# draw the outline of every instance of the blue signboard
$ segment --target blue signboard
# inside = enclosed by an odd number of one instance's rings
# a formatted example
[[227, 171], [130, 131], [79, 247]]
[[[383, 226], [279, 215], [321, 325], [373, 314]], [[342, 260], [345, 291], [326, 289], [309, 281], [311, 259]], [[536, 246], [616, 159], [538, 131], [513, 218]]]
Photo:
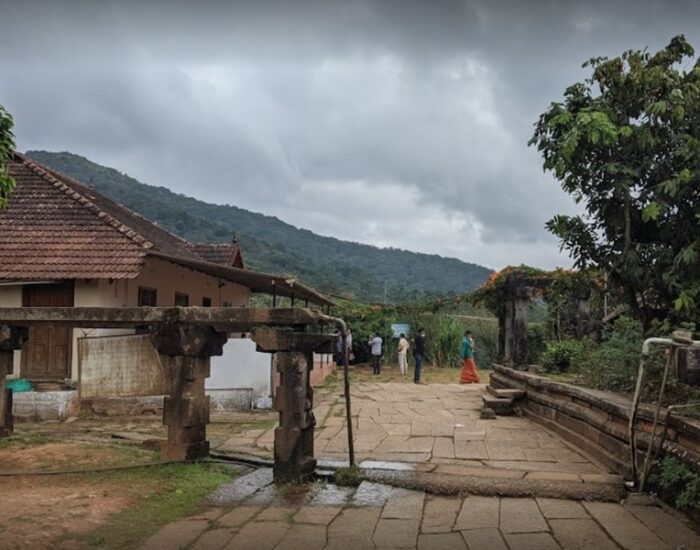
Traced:
[[404, 323], [396, 323], [391, 325], [391, 329], [393, 334], [393, 338], [399, 338], [402, 333], [407, 337], [409, 337], [411, 328], [410, 324]]

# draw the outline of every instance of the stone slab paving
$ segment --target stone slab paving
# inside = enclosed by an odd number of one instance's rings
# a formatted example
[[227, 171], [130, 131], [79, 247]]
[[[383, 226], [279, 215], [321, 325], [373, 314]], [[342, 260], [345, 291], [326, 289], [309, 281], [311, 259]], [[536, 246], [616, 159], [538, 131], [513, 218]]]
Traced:
[[[437, 496], [366, 482], [356, 489], [340, 488], [324, 483], [310, 484], [300, 488], [277, 488], [266, 482], [266, 474], [250, 474], [218, 490], [209, 500], [219, 503], [196, 516], [166, 526], [143, 545], [143, 549], [270, 550], [338, 550], [404, 548], [426, 550], [531, 550], [700, 549], [700, 539], [693, 526], [684, 516], [658, 506], [650, 499], [645, 506], [633, 501], [628, 504], [585, 502], [538, 498], [460, 497]], [[331, 503], [323, 501], [329, 494]], [[258, 486], [251, 495], [250, 488]]]
[[[355, 448], [358, 461], [406, 463], [421, 466], [421, 470], [454, 475], [622, 484], [621, 478], [611, 474], [556, 435], [528, 419], [514, 416], [485, 420], [479, 418], [485, 385], [438, 384], [420, 385], [396, 382], [361, 382], [352, 385]], [[315, 450], [317, 458], [347, 460], [348, 447], [345, 423], [345, 407], [340, 388], [333, 386], [317, 393]], [[274, 429], [241, 434], [220, 446], [217, 451], [264, 455], [272, 450]], [[238, 445], [244, 440], [255, 444]]]

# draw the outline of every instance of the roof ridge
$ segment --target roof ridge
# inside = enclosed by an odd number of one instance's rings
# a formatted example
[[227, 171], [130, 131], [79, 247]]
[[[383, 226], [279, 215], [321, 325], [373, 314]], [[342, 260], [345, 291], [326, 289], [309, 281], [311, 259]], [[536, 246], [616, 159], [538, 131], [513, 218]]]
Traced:
[[[94, 214], [105, 223], [115, 229], [141, 246], [146, 249], [154, 248], [154, 244], [134, 230], [119, 220], [107, 213], [77, 190], [73, 188], [70, 184], [76, 184], [81, 187], [85, 187], [83, 184], [72, 178], [57, 171], [53, 171], [44, 166], [23, 154], [15, 151], [15, 155], [20, 158], [23, 164], [39, 175], [59, 190]], [[52, 173], [53, 172], [59, 174], [60, 178]]]

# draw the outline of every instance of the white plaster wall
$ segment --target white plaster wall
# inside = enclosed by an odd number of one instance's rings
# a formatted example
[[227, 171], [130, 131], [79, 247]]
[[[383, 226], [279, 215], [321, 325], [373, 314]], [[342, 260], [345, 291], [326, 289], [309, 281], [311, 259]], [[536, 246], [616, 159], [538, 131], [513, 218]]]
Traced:
[[205, 384], [206, 390], [242, 388], [252, 388], [254, 392], [254, 400], [260, 397], [266, 397], [270, 395], [270, 382], [271, 354], [257, 352], [255, 343], [250, 338], [230, 338], [225, 345], [222, 356], [215, 356], [211, 358], [211, 373]]
[[156, 258], [150, 258], [146, 263], [138, 278], [128, 282], [128, 304], [137, 305], [139, 286], [157, 289], [157, 306], [174, 306], [175, 292], [181, 292], [189, 294], [189, 306], [201, 306], [203, 297], [210, 297], [213, 307], [222, 307], [224, 302], [228, 302], [234, 307], [247, 307], [250, 303], [251, 293], [248, 288], [234, 283], [229, 282]]
[[[156, 258], [147, 259], [142, 271], [136, 279], [126, 280], [89, 279], [75, 281], [74, 305], [78, 307], [136, 307], [138, 303], [138, 287], [156, 288], [157, 292], [157, 305], [165, 307], [173, 306], [176, 292], [188, 293], [190, 306], [201, 306], [203, 297], [209, 297], [212, 301], [212, 306], [219, 307], [228, 302], [234, 307], [246, 307], [250, 305], [251, 292], [247, 287], [226, 281]], [[134, 330], [104, 329], [89, 329], [75, 328], [73, 332], [71, 379], [78, 380], [78, 338], [132, 334]], [[22, 285], [0, 286], [0, 307], [22, 307]], [[15, 353], [15, 375], [19, 374], [19, 369], [21, 353]]]

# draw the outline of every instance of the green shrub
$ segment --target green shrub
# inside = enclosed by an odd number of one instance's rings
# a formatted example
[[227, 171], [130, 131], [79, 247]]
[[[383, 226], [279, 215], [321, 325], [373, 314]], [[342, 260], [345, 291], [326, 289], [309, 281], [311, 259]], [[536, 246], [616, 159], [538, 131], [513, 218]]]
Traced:
[[665, 457], [656, 465], [649, 479], [650, 486], [657, 492], [662, 499], [672, 504], [679, 509], [685, 510], [697, 507], [700, 502], [700, 476], [674, 457]]
[[[598, 345], [590, 341], [585, 344], [586, 353], [579, 356], [574, 362], [573, 371], [579, 376], [585, 385], [605, 390], [626, 392], [633, 391], [636, 383], [642, 344], [644, 339], [642, 328], [639, 322], [631, 318], [624, 316], [616, 321], [613, 326], [604, 332], [603, 341]], [[649, 361], [649, 380], [653, 381], [659, 378], [658, 373], [663, 364], [656, 353]]]
[[545, 323], [530, 323], [527, 328], [527, 359], [529, 365], [540, 364], [543, 355], [547, 348], [547, 331]]
[[569, 371], [574, 363], [580, 359], [584, 352], [584, 346], [583, 342], [576, 340], [565, 340], [558, 342], [547, 342], [546, 349], [542, 357], [543, 366], [547, 372], [560, 373]]

